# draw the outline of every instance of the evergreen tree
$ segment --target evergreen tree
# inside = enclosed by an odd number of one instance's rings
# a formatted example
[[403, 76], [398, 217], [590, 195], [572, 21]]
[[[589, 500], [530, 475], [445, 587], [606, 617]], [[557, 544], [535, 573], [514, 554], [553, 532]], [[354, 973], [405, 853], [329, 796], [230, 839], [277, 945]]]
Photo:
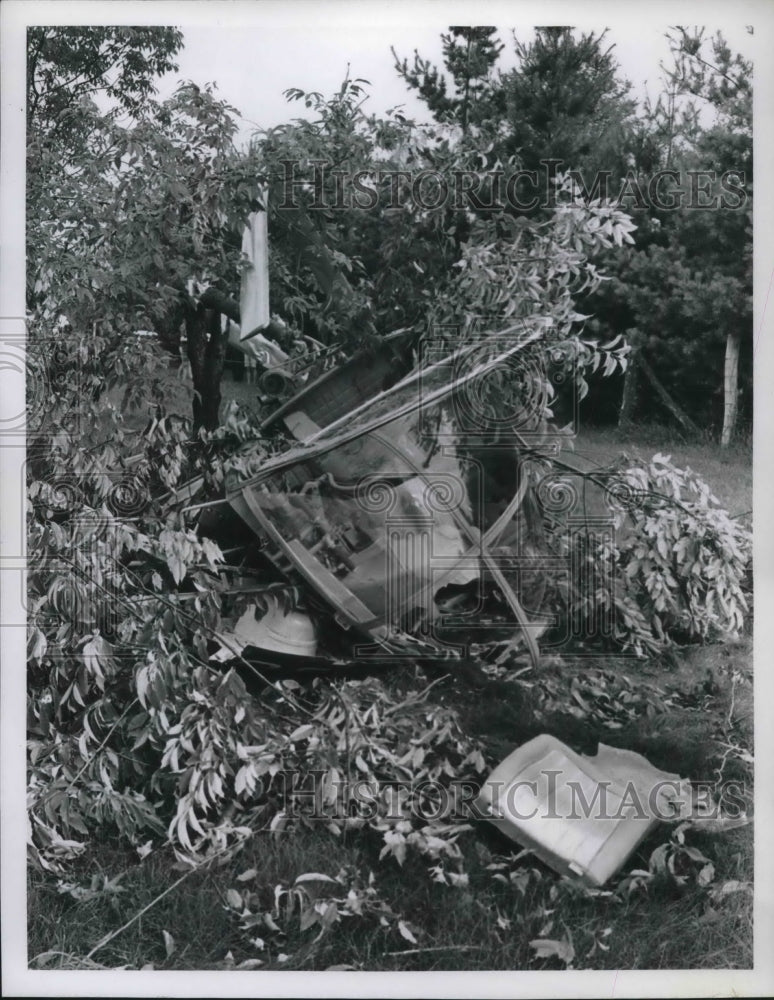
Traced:
[[[752, 150], [751, 65], [731, 52], [721, 35], [707, 42], [700, 33], [675, 28], [668, 36], [674, 59], [665, 70], [663, 90], [655, 104], [647, 105], [641, 122], [644, 156], [637, 164], [640, 189], [645, 190], [658, 169], [676, 170], [677, 199], [672, 210], [649, 203], [646, 209], [636, 211], [636, 245], [607, 263], [611, 279], [582, 308], [597, 315], [603, 336], [624, 332], [635, 351], [628, 364], [620, 424], [639, 418], [660, 420], [664, 413], [657, 393], [637, 393], [637, 385], [653, 374], [696, 423], [720, 431], [721, 444], [729, 444], [739, 413], [750, 415], [752, 384]], [[611, 399], [595, 398], [593, 390], [589, 400], [600, 416], [609, 414]], [[689, 203], [700, 199], [713, 208], [703, 210]], [[737, 193], [732, 195], [724, 186], [733, 185]], [[671, 185], [659, 186], [663, 197]], [[691, 188], [701, 186], [701, 195]]]
[[441, 34], [444, 66], [452, 81], [451, 94], [444, 72], [423, 59], [415, 49], [413, 65], [409, 67], [407, 59], [400, 60], [393, 49], [396, 70], [412, 90], [416, 90], [438, 122], [456, 122], [466, 134], [472, 122], [480, 123], [504, 112], [503, 94], [496, 85], [495, 66], [504, 47], [497, 37], [495, 26], [450, 26], [448, 34]]
[[518, 153], [524, 169], [539, 170], [541, 159], [561, 160], [556, 168], [581, 170], [589, 184], [597, 171], [610, 170], [616, 180], [624, 169], [634, 104], [627, 96], [630, 84], [620, 78], [612, 46], [605, 45], [605, 34], [576, 34], [571, 27], [538, 27], [533, 41], [525, 44], [514, 37], [517, 67], [501, 76], [501, 85], [504, 91], [509, 138], [505, 147], [508, 153]]
[[558, 160], [557, 169], [579, 169], [592, 174], [599, 170], [610, 170], [614, 177], [621, 176], [627, 157], [635, 103], [626, 97], [630, 85], [619, 77], [612, 46], [605, 46], [605, 34], [576, 34], [572, 27], [537, 27], [534, 40], [526, 43], [513, 36], [517, 66], [505, 72], [496, 66], [503, 48], [493, 27], [452, 27], [449, 34], [442, 35], [444, 69], [440, 69], [415, 53], [413, 66], [396, 58], [396, 69], [409, 86], [416, 91], [438, 121], [458, 123], [466, 135], [471, 125], [488, 128], [487, 137], [494, 141], [493, 152], [502, 162], [515, 155], [521, 167], [529, 170], [541, 169], [541, 160]]

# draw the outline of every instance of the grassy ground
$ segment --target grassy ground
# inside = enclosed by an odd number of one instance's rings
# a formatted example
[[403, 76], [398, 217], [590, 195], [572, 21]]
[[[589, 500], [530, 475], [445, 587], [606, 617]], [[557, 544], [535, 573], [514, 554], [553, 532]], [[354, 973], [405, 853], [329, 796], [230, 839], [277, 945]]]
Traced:
[[[716, 909], [698, 892], [680, 894], [665, 885], [651, 891], [648, 897], [586, 899], [574, 893], [573, 887], [539, 871], [523, 891], [494, 883], [484, 863], [494, 856], [481, 838], [478, 855], [469, 849], [470, 884], [466, 889], [451, 889], [431, 883], [421, 866], [408, 862], [401, 872], [383, 871], [377, 883], [382, 895], [412, 926], [422, 928], [414, 945], [393, 931], [351, 920], [338, 926], [313, 946], [314, 933], [291, 930], [273, 957], [255, 946], [226, 909], [225, 894], [240, 872], [257, 865], [261, 874], [254, 884], [270, 897], [277, 883], [291, 883], [299, 872], [320, 871], [334, 875], [345, 866], [374, 864], [372, 852], [358, 843], [333, 843], [326, 833], [305, 830], [290, 840], [256, 842], [236, 866], [190, 877], [92, 959], [107, 968], [222, 969], [261, 957], [265, 968], [323, 970], [340, 964], [367, 971], [492, 970], [562, 968], [556, 959], [538, 959], [528, 943], [539, 935], [571, 938], [575, 952], [574, 969], [619, 969], [752, 968], [751, 898], [746, 891], [734, 892]], [[106, 848], [90, 857], [89, 868], [126, 873], [122, 881], [125, 891], [114, 907], [107, 899], [79, 903], [65, 900], [53, 887], [32, 885], [30, 896], [30, 957], [53, 951], [45, 968], [74, 968], [108, 929], [119, 926], [127, 914], [148, 905], [175, 880], [168, 858], [162, 856], [127, 869], [127, 857]], [[750, 876], [750, 848], [745, 830], [730, 834], [710, 853], [725, 878], [747, 881]], [[164, 932], [172, 935], [175, 950], [167, 954]]]
[[[47, 968], [77, 968], [102, 936], [151, 906], [92, 959], [102, 968], [221, 969], [258, 959], [266, 969], [325, 969], [334, 965], [367, 970], [501, 970], [562, 968], [558, 958], [538, 958], [529, 942], [538, 937], [571, 940], [575, 969], [752, 968], [753, 832], [750, 826], [715, 836], [693, 833], [691, 843], [714, 864], [714, 880], [706, 887], [656, 878], [645, 888], [591, 897], [529, 857], [512, 864], [513, 846], [481, 822], [460, 839], [469, 884], [455, 888], [430, 881], [426, 862], [410, 855], [402, 868], [391, 858], [379, 861], [379, 839], [363, 832], [337, 837], [317, 827], [278, 837], [263, 833], [250, 839], [240, 855], [225, 865], [191, 874], [173, 888], [182, 873], [168, 848], [160, 847], [141, 860], [132, 848], [114, 843], [92, 844], [65, 880], [31, 871], [28, 896], [29, 956]], [[550, 662], [539, 679], [529, 672], [516, 681], [475, 679], [459, 673], [434, 687], [434, 696], [456, 707], [465, 731], [483, 740], [489, 761], [496, 762], [538, 732], [552, 732], [580, 752], [592, 752], [598, 740], [640, 752], [657, 766], [695, 780], [713, 779], [727, 747], [723, 775], [743, 782], [751, 795], [752, 770], [744, 755], [753, 748], [751, 642], [749, 635], [739, 643], [691, 648], [672, 661], [634, 662], [606, 667], [604, 661]], [[317, 928], [302, 931], [297, 922], [288, 921], [278, 945], [257, 946], [227, 907], [227, 890], [250, 888], [271, 903], [276, 885], [288, 885], [303, 872], [320, 872], [334, 877], [343, 869], [374, 873], [378, 896], [414, 929], [415, 943], [375, 919], [344, 919], [316, 941]], [[703, 476], [733, 515], [751, 510], [752, 475], [749, 451], [739, 447], [724, 455], [708, 444], [671, 443], [665, 430], [641, 428], [624, 440], [613, 430], [585, 429], [576, 442], [576, 456], [588, 463], [605, 464], [622, 450], [645, 458], [660, 450]], [[622, 728], [608, 729], [593, 712], [573, 711], [572, 692], [602, 668], [616, 672], [635, 700], [646, 692], [654, 708], [635, 716]], [[670, 830], [661, 826], [641, 846], [623, 869], [647, 868], [651, 851], [669, 838]], [[104, 888], [79, 901], [72, 886], [90, 886], [95, 875], [118, 881], [116, 891]], [[227, 381], [224, 398], [252, 399], [253, 387]], [[537, 679], [556, 695], [553, 709], [534, 701]], [[719, 885], [728, 891], [712, 896]]]
[[[325, 969], [338, 964], [366, 970], [542, 969], [564, 967], [557, 958], [537, 959], [529, 942], [540, 936], [572, 940], [575, 969], [751, 968], [752, 962], [752, 909], [753, 847], [752, 826], [717, 835], [692, 834], [689, 842], [713, 863], [716, 877], [708, 888], [656, 879], [645, 889], [591, 897], [529, 857], [514, 865], [508, 859], [515, 847], [482, 822], [460, 839], [469, 884], [455, 888], [431, 882], [426, 862], [410, 854], [402, 868], [391, 858], [379, 861], [379, 837], [363, 832], [337, 837], [317, 826], [289, 835], [258, 834], [226, 866], [192, 874], [93, 957], [103, 968], [222, 969], [258, 958], [269, 969]], [[568, 713], [562, 695], [600, 670], [600, 663], [548, 663], [543, 678], [556, 694], [558, 709], [536, 711], [530, 681], [479, 680], [458, 673], [433, 689], [436, 697], [457, 707], [464, 730], [484, 740], [487, 758], [496, 761], [539, 732], [552, 732], [577, 750], [589, 752], [598, 739], [641, 752], [656, 765], [693, 779], [713, 779], [724, 742], [752, 749], [750, 642], [693, 650], [676, 664], [630, 662], [625, 671], [628, 689], [679, 703], [652, 715], [644, 713], [619, 730], [606, 729], [595, 717]], [[81, 902], [49, 876], [31, 873], [29, 897], [30, 958], [49, 951], [46, 968], [78, 968], [95, 943], [168, 890], [182, 873], [167, 849], [160, 848], [141, 861], [134, 851], [115, 844], [93, 845], [67, 880], [87, 887], [95, 874], [119, 880], [120, 892], [103, 891]], [[347, 918], [316, 941], [317, 927], [303, 932], [295, 919], [285, 922], [286, 935], [258, 949], [226, 905], [228, 889], [252, 889], [271, 906], [276, 885], [290, 885], [301, 872], [319, 872], [334, 877], [343, 869], [374, 873], [379, 897], [414, 929], [415, 943], [403, 939], [393, 924], [385, 929], [375, 920]], [[651, 851], [669, 838], [669, 828], [662, 826], [649, 836], [623, 869], [647, 868]], [[727, 759], [724, 776], [749, 781], [752, 771], [739, 757]], [[499, 863], [515, 874], [502, 882], [488, 866]], [[730, 885], [729, 894], [713, 899], [713, 888]]]
[[635, 458], [648, 459], [658, 452], [670, 455], [672, 463], [680, 468], [689, 467], [707, 481], [720, 501], [733, 516], [740, 516], [752, 510], [752, 449], [747, 442], [736, 442], [726, 451], [721, 450], [718, 445], [710, 442], [692, 442], [678, 439], [672, 429], [654, 426], [643, 426], [622, 435], [615, 427], [607, 428], [583, 427], [574, 443], [573, 453], [588, 462], [589, 466], [606, 464], [613, 458], [622, 453]]

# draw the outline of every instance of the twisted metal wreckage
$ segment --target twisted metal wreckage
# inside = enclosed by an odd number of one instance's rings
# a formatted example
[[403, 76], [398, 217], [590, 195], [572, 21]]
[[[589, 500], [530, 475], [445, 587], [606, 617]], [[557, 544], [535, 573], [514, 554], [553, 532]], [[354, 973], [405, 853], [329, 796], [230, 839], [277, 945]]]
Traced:
[[[245, 464], [255, 469], [248, 480], [233, 472], [227, 480], [227, 502], [259, 543], [260, 557], [277, 578], [265, 585], [221, 639], [215, 659], [225, 662], [248, 652], [263, 662], [294, 655], [313, 660], [462, 657], [471, 654], [497, 662], [525, 647], [535, 665], [539, 659], [538, 638], [553, 622], [541, 609], [548, 576], [556, 563], [544, 541], [545, 510], [538, 497], [546, 475], [531, 475], [535, 453], [524, 431], [512, 430], [517, 421], [494, 418], [481, 404], [488, 377], [508, 367], [523, 374], [526, 356], [543, 332], [514, 327], [487, 336], [400, 376], [407, 366], [408, 335], [404, 330], [313, 380], [273, 412], [261, 425], [267, 436], [281, 431], [292, 439], [285, 451], [262, 458], [263, 444], [245, 447]], [[532, 402], [521, 416], [536, 417]]]
[[[555, 559], [545, 543], [545, 507], [539, 503], [531, 464], [545, 405], [542, 352], [536, 345], [546, 332], [540, 319], [481, 336], [439, 357], [440, 348], [413, 344], [408, 331], [398, 331], [339, 365], [313, 377], [330, 359], [301, 370], [260, 334], [269, 328], [267, 212], [262, 209], [251, 214], [244, 234], [240, 328], [230, 329], [229, 342], [262, 364], [265, 394], [278, 396], [297, 390], [261, 424], [267, 436], [283, 432], [291, 444], [279, 454], [263, 458], [264, 441], [245, 448], [245, 462], [255, 473], [245, 481], [233, 473], [227, 480], [227, 501], [260, 545], [263, 568], [276, 578], [264, 585], [248, 579], [245, 587], [256, 595], [229, 629], [219, 634], [221, 645], [212, 658], [224, 662], [249, 655], [263, 662], [296, 655], [312, 661], [474, 655], [497, 662], [524, 646], [535, 665], [539, 659], [538, 639], [553, 622], [541, 609]], [[490, 378], [516, 380], [524, 391], [516, 413], [497, 413], [500, 401], [486, 382]], [[205, 511], [199, 529], [207, 531]]]

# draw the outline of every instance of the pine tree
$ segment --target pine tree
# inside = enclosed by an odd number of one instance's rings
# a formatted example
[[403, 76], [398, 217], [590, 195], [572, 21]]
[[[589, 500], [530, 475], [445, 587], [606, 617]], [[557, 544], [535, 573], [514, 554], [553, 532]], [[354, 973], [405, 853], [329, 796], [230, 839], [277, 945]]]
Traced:
[[416, 90], [438, 122], [457, 122], [465, 134], [471, 122], [480, 122], [504, 111], [502, 93], [496, 83], [495, 66], [504, 47], [497, 37], [495, 26], [450, 26], [448, 34], [442, 34], [444, 66], [452, 81], [451, 94], [444, 72], [420, 57], [415, 49], [413, 66], [409, 67], [407, 59], [400, 60], [394, 50], [395, 68], [411, 89]]
[[416, 91], [438, 122], [456, 122], [467, 136], [472, 125], [487, 128], [501, 161], [514, 154], [526, 170], [541, 169], [541, 160], [560, 160], [562, 169], [578, 169], [593, 174], [598, 170], [610, 170], [615, 179], [623, 173], [632, 136], [631, 120], [636, 105], [626, 97], [630, 85], [619, 77], [612, 46], [605, 45], [605, 34], [579, 34], [570, 27], [537, 27], [534, 39], [526, 44], [513, 37], [517, 66], [505, 72], [497, 67], [504, 45], [497, 39], [497, 28], [489, 27], [450, 27], [448, 34], [442, 34], [443, 68], [438, 68], [415, 52], [412, 67], [393, 52], [396, 69], [410, 88]]
[[571, 27], [538, 27], [533, 41], [525, 44], [514, 37], [518, 66], [501, 77], [510, 136], [507, 152], [518, 152], [525, 169], [538, 169], [542, 158], [562, 161], [561, 169], [581, 169], [584, 173], [607, 169], [620, 174], [628, 141], [628, 128], [635, 104], [626, 97], [630, 84], [620, 79], [612, 45], [605, 46], [605, 33], [576, 35]]

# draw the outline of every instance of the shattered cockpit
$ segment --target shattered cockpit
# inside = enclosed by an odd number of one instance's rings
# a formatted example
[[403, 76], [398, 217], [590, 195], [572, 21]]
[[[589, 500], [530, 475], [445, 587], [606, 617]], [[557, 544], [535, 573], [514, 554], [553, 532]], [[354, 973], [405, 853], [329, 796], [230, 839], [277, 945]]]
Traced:
[[469, 434], [459, 431], [482, 379], [520, 352], [532, 338], [508, 330], [485, 345], [471, 345], [416, 371], [337, 417], [327, 407], [328, 424], [321, 427], [318, 401], [341, 372], [322, 379], [317, 391], [306, 390], [282, 407], [280, 418], [297, 443], [286, 452], [268, 459], [250, 480], [230, 484], [228, 502], [262, 542], [263, 552], [286, 578], [303, 582], [351, 639], [354, 655], [399, 653], [459, 655], [469, 644], [522, 645], [537, 657], [536, 638], [547, 625], [537, 615], [544, 586], [535, 518], [529, 518], [527, 462], [521, 461], [512, 443], [497, 447], [480, 418]]

